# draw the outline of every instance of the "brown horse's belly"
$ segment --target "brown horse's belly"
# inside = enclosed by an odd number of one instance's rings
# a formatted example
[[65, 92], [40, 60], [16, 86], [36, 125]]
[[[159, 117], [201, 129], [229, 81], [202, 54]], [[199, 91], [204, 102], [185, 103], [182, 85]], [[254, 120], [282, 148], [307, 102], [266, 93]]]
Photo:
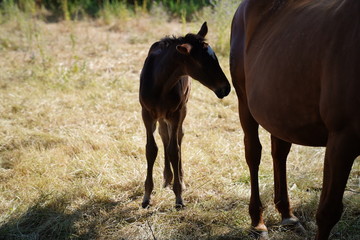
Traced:
[[[306, 56], [301, 52], [301, 48], [291, 49], [287, 51], [279, 51], [280, 47], [274, 39], [270, 40], [274, 43], [265, 42], [270, 46], [265, 45], [260, 51], [256, 47], [250, 48], [246, 57], [245, 68], [245, 86], [249, 109], [256, 121], [273, 135], [288, 142], [309, 146], [325, 146], [327, 142], [327, 137], [328, 133], [320, 113], [321, 79], [321, 68], [318, 62]], [[254, 41], [256, 45], [263, 46]]]
[[319, 124], [315, 124], [300, 126], [295, 126], [292, 128], [288, 127], [284, 127], [279, 129], [261, 124], [263, 127], [275, 136], [288, 142], [301, 145], [310, 146], [326, 146], [327, 138], [327, 132], [323, 125]]
[[260, 92], [259, 95], [248, 98], [249, 110], [257, 122], [265, 129], [273, 135], [285, 141], [301, 145], [310, 146], [326, 146], [328, 131], [320, 116], [318, 104], [314, 101], [308, 99], [301, 102], [297, 101], [296, 94], [282, 94], [282, 96], [274, 94], [272, 97], [268, 97]]

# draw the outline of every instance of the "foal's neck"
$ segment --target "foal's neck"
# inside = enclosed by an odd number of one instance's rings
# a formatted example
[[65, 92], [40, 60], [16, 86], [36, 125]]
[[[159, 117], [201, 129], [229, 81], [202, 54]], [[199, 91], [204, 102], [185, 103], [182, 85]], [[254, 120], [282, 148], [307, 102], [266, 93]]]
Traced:
[[183, 77], [188, 75], [184, 64], [180, 55], [176, 54], [176, 50], [171, 47], [166, 51], [170, 51], [167, 53], [163, 53], [166, 55], [160, 57], [159, 61], [156, 65], [156, 69], [154, 73], [154, 89], [159, 89], [161, 96], [171, 91], [179, 82]]

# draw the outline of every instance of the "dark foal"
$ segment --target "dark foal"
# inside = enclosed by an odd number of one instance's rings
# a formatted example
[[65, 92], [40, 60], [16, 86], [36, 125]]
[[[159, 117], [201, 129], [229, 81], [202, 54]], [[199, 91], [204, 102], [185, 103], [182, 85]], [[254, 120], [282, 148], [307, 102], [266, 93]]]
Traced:
[[[152, 191], [154, 186], [152, 176], [154, 163], [157, 156], [158, 150], [154, 137], [157, 122], [159, 122], [159, 132], [164, 146], [165, 154], [164, 187], [169, 186], [174, 179], [173, 190], [176, 195], [176, 206], [184, 206], [182, 196], [182, 192], [184, 188], [183, 179], [183, 174], [181, 158], [181, 144], [184, 133], [182, 126], [186, 113], [186, 104], [188, 100], [190, 91], [190, 81], [188, 75], [197, 80], [210, 89], [215, 92], [218, 98], [222, 98], [228, 95], [230, 91], [230, 85], [220, 66], [216, 56], [214, 52], [204, 39], [208, 31], [206, 21], [197, 34], [188, 34], [184, 37], [174, 38], [165, 38], [160, 41], [153, 44], [150, 49], [142, 70], [140, 80], [140, 93], [139, 97], [142, 108], [142, 117], [145, 125], [147, 137], [146, 149], [147, 169], [147, 174], [145, 184], [145, 192], [142, 205], [145, 209], [149, 204]], [[171, 165], [173, 170], [172, 174]]]
[[262, 216], [263, 208], [260, 200], [258, 174], [261, 155], [261, 146], [258, 135], [259, 123], [271, 134], [272, 154], [274, 167], [275, 195], [274, 201], [283, 219], [282, 223], [294, 225], [301, 229], [301, 225], [291, 210], [288, 196], [286, 174], [286, 160], [292, 143], [310, 146], [326, 146], [322, 191], [316, 218], [318, 229], [315, 240], [327, 240], [331, 230], [341, 217], [343, 207], [342, 200], [348, 177], [355, 159], [360, 153], [360, 24], [360, 0], [244, 0], [236, 12], [232, 23], [231, 40], [230, 68], [234, 87], [238, 96], [240, 121], [244, 132], [245, 155], [251, 176], [251, 194], [249, 210], [253, 227], [259, 231], [262, 239], [268, 239], [267, 230]]

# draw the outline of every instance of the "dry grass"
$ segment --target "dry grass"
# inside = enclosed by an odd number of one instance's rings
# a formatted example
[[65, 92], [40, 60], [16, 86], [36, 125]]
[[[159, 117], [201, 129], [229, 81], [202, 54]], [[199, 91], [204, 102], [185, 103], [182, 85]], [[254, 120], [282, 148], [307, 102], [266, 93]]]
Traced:
[[[25, 18], [18, 18], [0, 25], [0, 239], [248, 239], [250, 220], [247, 213], [249, 193], [249, 175], [244, 157], [243, 136], [238, 119], [236, 95], [232, 90], [231, 95], [220, 102], [211, 91], [194, 81], [185, 128], [186, 132], [183, 147], [184, 170], [187, 189], [183, 196], [188, 207], [178, 212], [174, 207], [174, 194], [169, 190], [161, 188], [164, 151], [160, 150], [154, 171], [155, 189], [152, 208], [146, 209], [140, 208], [146, 169], [146, 162], [144, 153], [145, 133], [141, 120], [138, 98], [139, 73], [151, 43], [168, 34], [181, 34], [197, 30], [201, 23], [181, 24], [173, 22], [154, 25], [157, 20], [145, 17], [104, 25], [97, 22], [68, 22], [49, 24]], [[288, 161], [290, 193], [294, 210], [312, 237], [316, 228], [314, 218], [322, 180], [323, 149], [294, 146]], [[345, 195], [345, 212], [341, 222], [335, 227], [333, 239], [360, 239], [360, 167], [358, 159], [354, 165]], [[264, 147], [260, 178], [263, 202], [267, 209], [265, 215], [273, 239], [302, 239], [293, 233], [283, 231], [276, 225], [280, 220], [272, 202], [273, 190], [272, 164], [269, 151], [269, 135], [262, 130], [261, 137]], [[221, 64], [228, 75], [228, 58], [220, 56]], [[156, 137], [161, 147], [160, 138]], [[210, 33], [213, 26], [209, 24]]]

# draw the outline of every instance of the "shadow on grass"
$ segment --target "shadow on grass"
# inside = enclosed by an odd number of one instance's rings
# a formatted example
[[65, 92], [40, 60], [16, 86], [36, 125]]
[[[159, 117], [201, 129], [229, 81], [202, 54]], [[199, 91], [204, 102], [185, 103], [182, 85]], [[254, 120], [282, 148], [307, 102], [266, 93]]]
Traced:
[[[54, 240], [69, 239], [181, 239], [214, 239], [218, 240], [251, 239], [249, 227], [250, 223], [247, 211], [247, 199], [237, 199], [239, 196], [232, 195], [221, 201], [211, 201], [194, 204], [190, 203], [184, 210], [177, 211], [169, 205], [154, 206], [149, 209], [142, 209], [140, 205], [141, 197], [137, 195], [130, 199], [123, 199], [119, 201], [114, 201], [107, 199], [90, 200], [76, 209], [72, 209], [71, 197], [62, 196], [57, 198], [49, 196], [44, 196], [38, 199], [25, 213], [15, 216], [16, 214], [6, 222], [0, 225], [0, 239], [11, 240], [50, 239]], [[359, 202], [347, 203], [343, 218], [333, 230], [332, 240], [351, 240], [360, 239], [360, 221]], [[308, 232], [308, 237], [313, 237], [315, 232], [315, 214], [318, 200], [318, 196], [314, 196], [312, 200], [297, 206], [294, 210]], [[278, 217], [267, 219], [271, 238], [280, 240], [293, 239], [303, 239], [294, 233], [285, 231], [277, 226]], [[129, 233], [122, 229], [130, 229]]]
[[[90, 200], [79, 208], [72, 209], [71, 197], [61, 196], [57, 198], [53, 196], [42, 196], [30, 207], [24, 213], [18, 214], [14, 213], [6, 222], [0, 223], [0, 240], [26, 240], [49, 239], [53, 240], [72, 239], [187, 239], [220, 239], [224, 240], [241, 239], [248, 239], [246, 236], [247, 232], [229, 221], [223, 222], [223, 218], [215, 219], [210, 219], [222, 210], [208, 206], [204, 208], [211, 208], [211, 214], [202, 212], [207, 209], [200, 207], [190, 206], [180, 211], [168, 205], [158, 208], [154, 206], [148, 209], [142, 209], [140, 206], [140, 198], [139, 196], [123, 201], [113, 201], [106, 199]], [[226, 231], [214, 232], [214, 229], [220, 229], [225, 227]], [[218, 206], [224, 204], [219, 202], [213, 204]], [[132, 230], [128, 232], [124, 231], [127, 228]], [[235, 208], [239, 206], [232, 206]], [[166, 230], [162, 229], [164, 226]]]
[[96, 239], [98, 236], [97, 226], [102, 219], [97, 217], [100, 211], [109, 211], [117, 205], [117, 202], [107, 201], [93, 201], [86, 204], [79, 209], [72, 211], [67, 209], [69, 206], [69, 202], [63, 199], [54, 199], [50, 201], [47, 201], [46, 197], [42, 197], [24, 213], [20, 216], [12, 218], [0, 226], [0, 239], [8, 240], [23, 239], [50, 239], [54, 240], [67, 239]]

